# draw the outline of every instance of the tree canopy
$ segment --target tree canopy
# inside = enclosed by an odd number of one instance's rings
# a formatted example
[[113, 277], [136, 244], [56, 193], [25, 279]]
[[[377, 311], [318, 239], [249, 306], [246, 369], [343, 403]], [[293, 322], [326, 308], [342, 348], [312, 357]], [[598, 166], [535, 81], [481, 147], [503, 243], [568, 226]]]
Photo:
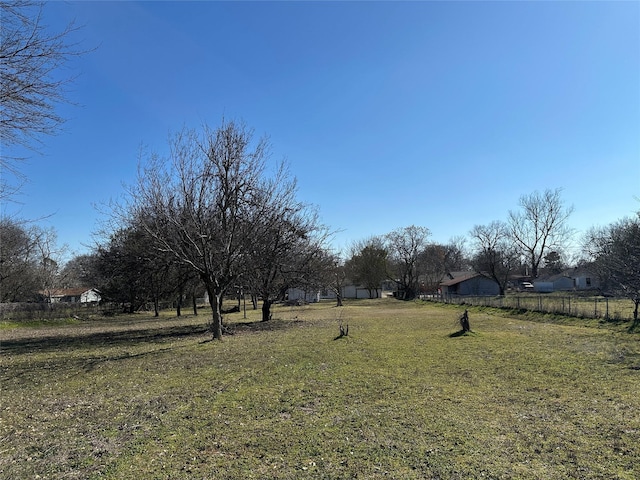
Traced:
[[598, 274], [605, 290], [609, 292], [630, 298], [634, 303], [634, 322], [638, 322], [638, 310], [640, 303], [640, 210], [634, 217], [626, 218], [602, 228], [592, 228], [586, 235], [584, 249], [593, 261], [592, 267]]
[[320, 229], [316, 220], [295, 197], [295, 183], [281, 163], [273, 177], [268, 175], [269, 143], [265, 137], [254, 141], [253, 132], [242, 123], [224, 120], [218, 128], [205, 127], [201, 133], [185, 129], [172, 138], [168, 159], [153, 155], [141, 166], [137, 184], [130, 191], [131, 203], [124, 212], [124, 218], [133, 220], [145, 230], [151, 241], [151, 246], [172, 256], [174, 260], [191, 268], [199, 277], [207, 290], [212, 310], [211, 328], [214, 338], [222, 337], [222, 299], [226, 293], [252, 275], [253, 286], [266, 295], [268, 303], [275, 291], [287, 284], [285, 275], [301, 265], [292, 266], [292, 260], [301, 258], [301, 252], [312, 243], [312, 234]]

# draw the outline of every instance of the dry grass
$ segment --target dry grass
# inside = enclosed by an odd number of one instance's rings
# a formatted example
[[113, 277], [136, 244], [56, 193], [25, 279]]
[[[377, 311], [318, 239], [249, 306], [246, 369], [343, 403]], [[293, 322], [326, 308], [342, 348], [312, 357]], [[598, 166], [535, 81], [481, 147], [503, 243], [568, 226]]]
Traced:
[[[3, 329], [0, 333], [2, 349], [0, 408], [0, 478], [224, 479], [265, 478], [421, 478], [535, 478], [636, 479], [640, 472], [640, 353], [638, 335], [609, 329], [548, 324], [501, 317], [471, 309], [472, 334], [456, 335], [459, 308], [384, 300], [350, 302], [341, 309], [325, 303], [303, 307], [276, 307], [272, 323], [258, 323], [260, 311], [228, 315], [227, 320], [236, 333], [221, 342], [209, 342], [204, 316], [152, 319], [140, 315], [75, 324]], [[349, 324], [349, 336], [337, 339], [339, 319]]]

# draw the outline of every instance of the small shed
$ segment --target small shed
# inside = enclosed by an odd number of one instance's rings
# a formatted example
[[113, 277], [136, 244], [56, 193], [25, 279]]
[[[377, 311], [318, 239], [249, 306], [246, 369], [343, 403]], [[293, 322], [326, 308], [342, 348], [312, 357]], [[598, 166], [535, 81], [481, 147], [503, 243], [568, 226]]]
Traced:
[[290, 301], [298, 301], [298, 300], [310, 303], [315, 303], [319, 302], [320, 298], [320, 290], [306, 291], [302, 289], [298, 288], [291, 288], [287, 290], [287, 300]]
[[538, 278], [533, 281], [535, 291], [546, 293], [556, 291], [566, 291], [574, 289], [574, 280], [570, 277], [564, 274], [558, 274], [550, 276]]
[[481, 273], [477, 272], [461, 272], [455, 275], [449, 275], [451, 278], [443, 280], [440, 284], [441, 293], [444, 295], [500, 295], [500, 287], [496, 281]]

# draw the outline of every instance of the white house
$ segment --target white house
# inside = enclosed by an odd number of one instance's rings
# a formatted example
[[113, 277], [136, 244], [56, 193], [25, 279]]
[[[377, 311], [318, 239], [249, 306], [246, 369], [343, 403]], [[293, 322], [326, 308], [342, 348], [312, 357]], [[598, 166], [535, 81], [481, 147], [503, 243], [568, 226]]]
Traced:
[[[325, 289], [314, 291], [306, 291], [296, 288], [290, 288], [287, 292], [287, 298], [289, 301], [304, 300], [305, 302], [314, 303], [320, 301], [320, 299], [336, 299], [336, 294], [334, 290], [330, 289]], [[341, 291], [343, 299], [369, 299], [370, 297], [369, 290], [361, 286], [350, 284], [342, 286]], [[380, 298], [382, 295], [382, 288], [372, 291], [373, 298]]]
[[599, 279], [591, 272], [584, 268], [578, 267], [573, 269], [572, 276], [574, 283], [575, 288], [579, 290], [585, 290], [599, 288], [600, 284]]
[[297, 301], [299, 300], [310, 303], [315, 303], [320, 301], [320, 291], [306, 291], [302, 289], [296, 288], [291, 288], [287, 290], [287, 301]]
[[85, 304], [98, 303], [101, 299], [100, 293], [97, 289], [93, 288], [79, 287], [81, 288], [52, 289], [39, 292], [44, 298], [52, 303], [81, 303]]
[[575, 290], [587, 290], [594, 289], [599, 287], [599, 281], [594, 275], [584, 268], [577, 267], [566, 270], [559, 274], [545, 277], [540, 277], [533, 281], [535, 291], [542, 292], [564, 291]]

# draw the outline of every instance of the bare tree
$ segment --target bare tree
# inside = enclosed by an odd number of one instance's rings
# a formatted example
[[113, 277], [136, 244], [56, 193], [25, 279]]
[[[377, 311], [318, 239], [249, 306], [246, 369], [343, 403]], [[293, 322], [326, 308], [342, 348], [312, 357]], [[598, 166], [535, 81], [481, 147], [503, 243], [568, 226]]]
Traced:
[[461, 237], [451, 238], [448, 244], [429, 243], [419, 255], [419, 264], [421, 288], [430, 293], [435, 293], [445, 274], [448, 272], [461, 270], [466, 267], [466, 261], [464, 251], [464, 239]]
[[369, 298], [378, 298], [383, 281], [388, 278], [387, 258], [388, 254], [383, 238], [374, 236], [364, 240], [355, 242], [351, 248], [351, 258], [347, 261], [345, 266], [348, 277], [357, 285], [364, 287], [369, 292]]
[[604, 288], [613, 293], [619, 294], [631, 299], [634, 303], [634, 324], [638, 324], [638, 312], [640, 304], [640, 210], [634, 217], [623, 219], [604, 228], [592, 228], [586, 235], [583, 249], [593, 262], [591, 266], [599, 276]]
[[510, 240], [508, 227], [505, 223], [498, 221], [494, 221], [486, 225], [477, 225], [469, 232], [473, 239], [475, 251], [473, 262], [475, 270], [479, 272], [485, 272], [499, 285], [500, 295], [504, 295], [509, 276], [519, 263], [519, 253]]
[[61, 284], [64, 288], [81, 287], [97, 287], [101, 282], [100, 276], [97, 267], [98, 258], [97, 253], [89, 253], [75, 256], [68, 261], [61, 270], [60, 279]]
[[34, 300], [34, 295], [38, 288], [38, 279], [37, 274], [38, 266], [36, 258], [37, 246], [32, 234], [23, 222], [3, 216], [0, 220], [0, 302], [12, 302]]
[[57, 243], [57, 234], [54, 229], [50, 229], [34, 228], [33, 233], [35, 245], [35, 251], [37, 256], [38, 274], [40, 289], [51, 301], [51, 294], [52, 290], [59, 287], [61, 258], [67, 246], [59, 246]]
[[221, 305], [224, 294], [236, 285], [249, 267], [253, 243], [259, 240], [269, 222], [259, 218], [269, 214], [271, 197], [264, 192], [266, 161], [268, 154], [268, 141], [264, 138], [253, 142], [253, 132], [241, 123], [223, 121], [215, 131], [206, 127], [202, 136], [192, 130], [184, 130], [173, 138], [168, 159], [152, 156], [140, 171], [137, 184], [130, 192], [132, 201], [126, 212], [148, 232], [156, 248], [169, 253], [180, 263], [190, 266], [201, 279], [207, 291], [212, 309], [211, 330], [215, 339], [220, 339], [223, 333]]
[[447, 271], [461, 271], [469, 269], [469, 261], [467, 257], [466, 240], [465, 236], [453, 236], [445, 246], [446, 251], [445, 258], [445, 266]]
[[94, 267], [100, 282], [95, 286], [99, 288], [104, 299], [110, 302], [119, 303], [131, 313], [152, 301], [158, 314], [157, 301], [160, 295], [159, 289], [165, 284], [162, 277], [165, 277], [168, 262], [162, 258], [161, 253], [151, 248], [149, 238], [143, 228], [132, 226], [116, 230], [104, 244], [97, 247]]
[[538, 192], [521, 196], [519, 201], [520, 211], [510, 211], [508, 215], [508, 226], [511, 238], [531, 267], [531, 276], [536, 278], [541, 261], [548, 250], [562, 248], [568, 240], [572, 232], [566, 222], [573, 211], [573, 207], [566, 207], [561, 198], [561, 189], [552, 190], [548, 189], [542, 193]]
[[328, 270], [328, 280], [326, 283], [331, 290], [336, 294], [336, 306], [339, 307], [343, 306], [343, 289], [345, 285], [347, 277], [345, 265], [344, 261], [337, 255], [326, 253], [329, 258], [328, 264], [331, 266]]
[[418, 266], [419, 254], [425, 249], [430, 232], [426, 227], [421, 227], [413, 225], [406, 227], [397, 229], [387, 234], [386, 238], [393, 278], [398, 285], [402, 299], [411, 299], [415, 298], [418, 288], [418, 279], [419, 275]]
[[[65, 87], [73, 79], [60, 77], [60, 68], [66, 64], [69, 58], [81, 54], [76, 44], [69, 42], [69, 36], [77, 29], [72, 22], [59, 33], [50, 33], [42, 21], [43, 3], [26, 0], [11, 0], [0, 2], [0, 15], [2, 19], [0, 50], [0, 102], [2, 106], [0, 117], [0, 141], [5, 148], [14, 145], [20, 145], [30, 148], [39, 143], [41, 135], [51, 135], [56, 133], [64, 120], [56, 111], [56, 105], [66, 101]], [[18, 159], [7, 157], [5, 152], [0, 157], [0, 168], [20, 176], [17, 166]], [[10, 195], [7, 183], [0, 185], [0, 197]]]
[[251, 223], [253, 228], [253, 237], [247, 247], [249, 259], [243, 277], [243, 283], [252, 286], [254, 291], [262, 298], [262, 321], [268, 321], [271, 316], [271, 306], [275, 301], [284, 299], [287, 289], [307, 282], [315, 257], [322, 254], [322, 244], [326, 236], [326, 230], [318, 221], [318, 216], [314, 208], [296, 200], [297, 187], [295, 179], [291, 178], [282, 164], [274, 178], [263, 181], [255, 196], [255, 209], [252, 213]]

